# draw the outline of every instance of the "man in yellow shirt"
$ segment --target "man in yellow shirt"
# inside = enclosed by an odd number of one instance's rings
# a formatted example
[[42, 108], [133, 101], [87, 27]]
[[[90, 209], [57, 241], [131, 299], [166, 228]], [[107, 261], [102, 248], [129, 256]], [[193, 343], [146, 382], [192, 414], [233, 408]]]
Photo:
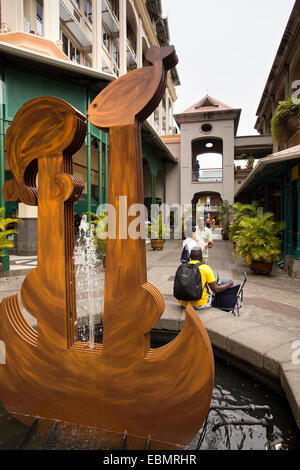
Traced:
[[[196, 310], [200, 310], [211, 306], [211, 298], [208, 293], [206, 287], [206, 283], [214, 293], [219, 293], [225, 291], [233, 285], [233, 281], [229, 280], [223, 285], [218, 285], [215, 278], [213, 271], [207, 264], [200, 264], [199, 269], [201, 274], [202, 282], [202, 295], [201, 299], [196, 300], [192, 301], [179, 301], [181, 306], [186, 307], [190, 303]], [[194, 264], [198, 263], [203, 261], [202, 251], [201, 248], [196, 248], [191, 251], [189, 263]]]

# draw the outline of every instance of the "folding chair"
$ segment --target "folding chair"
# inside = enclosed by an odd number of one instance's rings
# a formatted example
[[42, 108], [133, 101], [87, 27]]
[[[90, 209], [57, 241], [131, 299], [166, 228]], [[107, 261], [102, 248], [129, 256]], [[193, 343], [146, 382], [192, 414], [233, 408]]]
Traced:
[[[238, 284], [234, 285], [225, 291], [217, 294], [213, 294], [212, 306], [227, 312], [232, 312], [235, 316], [240, 316], [239, 310], [242, 306], [243, 302], [243, 290], [244, 286], [247, 281], [247, 275], [244, 270], [244, 280], [242, 284]], [[219, 272], [217, 278], [217, 284], [219, 281]]]

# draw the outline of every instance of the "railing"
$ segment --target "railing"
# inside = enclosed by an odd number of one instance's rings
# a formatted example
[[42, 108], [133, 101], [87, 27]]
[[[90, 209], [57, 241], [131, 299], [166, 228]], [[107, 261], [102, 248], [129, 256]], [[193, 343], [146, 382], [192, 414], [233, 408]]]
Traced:
[[107, 0], [107, 2], [111, 10], [119, 22], [119, 1], [117, 0]]
[[200, 169], [198, 170], [192, 170], [192, 182], [222, 182], [222, 169]]

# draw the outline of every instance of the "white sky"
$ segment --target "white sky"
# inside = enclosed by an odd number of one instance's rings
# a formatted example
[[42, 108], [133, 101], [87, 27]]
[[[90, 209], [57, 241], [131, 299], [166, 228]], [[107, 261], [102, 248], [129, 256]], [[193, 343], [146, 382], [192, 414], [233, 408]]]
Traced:
[[238, 135], [252, 135], [257, 133], [254, 127], [256, 120], [256, 111], [284, 31], [294, 4], [294, 0], [162, 0], [163, 15], [169, 17], [170, 43], [175, 46], [179, 60], [177, 67], [181, 83], [176, 89], [178, 98], [174, 108], [175, 113], [181, 112], [208, 94], [230, 106], [242, 109]]

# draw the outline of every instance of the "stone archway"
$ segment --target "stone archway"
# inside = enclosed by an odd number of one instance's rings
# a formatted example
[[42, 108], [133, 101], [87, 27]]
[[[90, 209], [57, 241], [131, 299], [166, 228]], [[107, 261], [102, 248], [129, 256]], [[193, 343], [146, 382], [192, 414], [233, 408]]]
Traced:
[[217, 216], [218, 206], [222, 205], [223, 200], [220, 193], [211, 191], [204, 191], [195, 193], [193, 198], [191, 202], [192, 206], [192, 212], [193, 222], [196, 223], [196, 215], [200, 215], [198, 213], [199, 209], [206, 219], [209, 216], [217, 221]]
[[[195, 182], [211, 183], [212, 182], [221, 182], [223, 178], [223, 139], [216, 137], [211, 137], [207, 136], [192, 140], [192, 166], [193, 176], [192, 180]], [[196, 169], [196, 161], [199, 165], [199, 170]]]

